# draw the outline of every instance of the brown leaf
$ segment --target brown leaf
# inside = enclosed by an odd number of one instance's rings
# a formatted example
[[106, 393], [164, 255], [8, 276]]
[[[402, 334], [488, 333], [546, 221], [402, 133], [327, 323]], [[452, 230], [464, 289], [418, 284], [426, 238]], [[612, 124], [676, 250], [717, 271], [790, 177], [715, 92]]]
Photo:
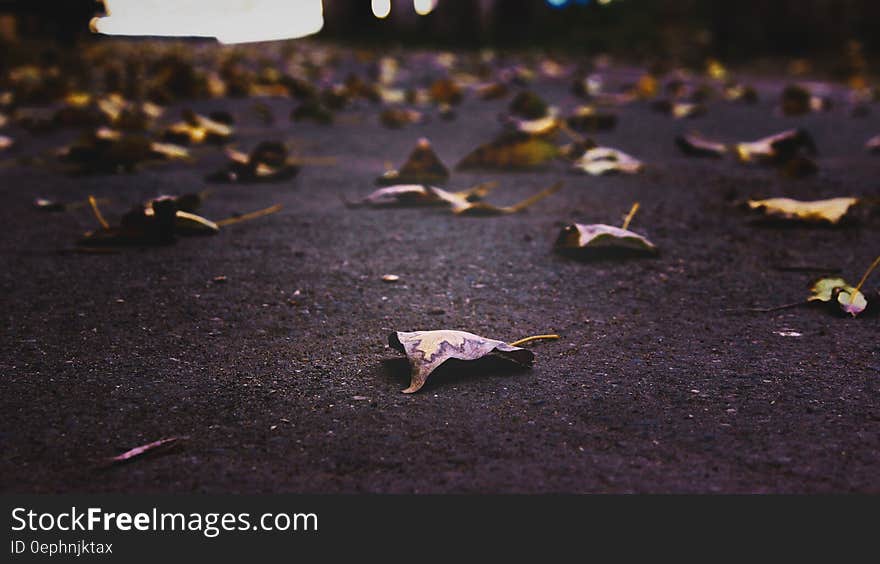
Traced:
[[436, 154], [433, 149], [429, 140], [425, 138], [421, 138], [403, 166], [398, 170], [390, 170], [375, 180], [375, 184], [382, 186], [389, 186], [401, 184], [441, 184], [449, 178], [449, 171]]
[[480, 146], [462, 159], [457, 166], [457, 170], [480, 169], [513, 170], [527, 169], [541, 166], [556, 158], [559, 154], [559, 148], [545, 139], [520, 132], [504, 133], [490, 143]]

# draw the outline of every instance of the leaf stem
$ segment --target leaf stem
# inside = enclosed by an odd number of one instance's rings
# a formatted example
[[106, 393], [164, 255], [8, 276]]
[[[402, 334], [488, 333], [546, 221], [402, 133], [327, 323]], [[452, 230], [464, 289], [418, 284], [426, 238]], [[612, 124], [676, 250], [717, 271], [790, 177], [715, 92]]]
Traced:
[[536, 340], [555, 340], [560, 338], [560, 336], [556, 334], [546, 334], [540, 335], [531, 336], [509, 343], [510, 346], [519, 346], [526, 343]]
[[622, 229], [626, 230], [633, 218], [637, 212], [640, 206], [639, 202], [635, 202], [631, 208], [622, 225]]
[[863, 275], [859, 282], [855, 288], [855, 291], [851, 293], [850, 298], [850, 304], [853, 303], [856, 296], [863, 286], [867, 280], [872, 271], [880, 265], [880, 256], [878, 256], [871, 264]]
[[275, 213], [283, 208], [281, 204], [277, 204], [270, 207], [259, 210], [242, 215], [229, 217], [215, 222], [217, 226], [221, 227], [254, 219]]
[[105, 219], [102, 214], [98, 206], [97, 199], [92, 195], [88, 195], [88, 201], [97, 220], [103, 229], [106, 230], [110, 228], [109, 223]]

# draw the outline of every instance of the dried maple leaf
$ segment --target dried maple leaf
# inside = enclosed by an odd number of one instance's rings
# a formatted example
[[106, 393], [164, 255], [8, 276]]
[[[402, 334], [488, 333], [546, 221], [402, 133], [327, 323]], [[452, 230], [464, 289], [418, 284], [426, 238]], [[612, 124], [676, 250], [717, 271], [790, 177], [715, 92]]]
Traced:
[[375, 180], [375, 184], [382, 186], [389, 186], [401, 184], [441, 184], [449, 178], [449, 171], [436, 154], [429, 140], [425, 138], [421, 138], [403, 166], [398, 170], [389, 170]]
[[391, 347], [407, 356], [411, 366], [411, 383], [402, 393], [414, 393], [423, 387], [429, 375], [451, 358], [466, 361], [472, 361], [492, 355], [525, 367], [532, 367], [535, 358], [533, 352], [516, 346], [537, 338], [559, 338], [555, 335], [548, 335], [532, 337], [509, 344], [501, 341], [485, 338], [468, 332], [452, 330], [435, 330], [431, 331], [394, 332], [389, 335], [388, 342]]
[[615, 173], [634, 174], [641, 172], [645, 166], [642, 162], [627, 154], [616, 149], [604, 147], [597, 147], [585, 151], [583, 155], [572, 164], [573, 168], [595, 176]]
[[788, 198], [773, 198], [761, 200], [750, 200], [746, 203], [750, 209], [760, 210], [766, 215], [777, 219], [794, 220], [812, 223], [828, 223], [834, 225], [838, 224], [847, 214], [850, 208], [859, 202], [859, 198], [847, 197], [841, 197], [814, 201], [801, 201]]
[[690, 134], [680, 135], [675, 138], [675, 142], [681, 151], [687, 155], [698, 157], [721, 158], [728, 152], [728, 148], [725, 144], [709, 140], [697, 133], [688, 133]]
[[555, 243], [556, 250], [562, 253], [576, 256], [589, 257], [637, 255], [655, 255], [658, 251], [656, 246], [645, 237], [627, 229], [639, 207], [639, 203], [634, 203], [621, 228], [604, 224], [571, 224], [564, 227], [561, 231]]
[[537, 167], [545, 164], [559, 156], [559, 147], [541, 137], [534, 136], [521, 132], [511, 132], [503, 134], [491, 142], [480, 146], [463, 158], [456, 166], [456, 170], [480, 169], [509, 170], [519, 170]]

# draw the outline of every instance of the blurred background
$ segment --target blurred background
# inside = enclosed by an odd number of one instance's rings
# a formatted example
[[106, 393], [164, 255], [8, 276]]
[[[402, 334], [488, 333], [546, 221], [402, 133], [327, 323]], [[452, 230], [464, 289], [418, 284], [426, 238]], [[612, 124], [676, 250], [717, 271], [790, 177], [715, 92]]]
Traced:
[[[353, 43], [393, 42], [398, 44], [470, 48], [493, 46], [522, 48], [538, 46], [547, 49], [609, 53], [636, 58], [648, 56], [670, 58], [686, 66], [688, 59], [703, 60], [709, 53], [730, 62], [749, 61], [764, 57], [787, 57], [836, 58], [855, 41], [867, 53], [880, 51], [880, 37], [875, 33], [880, 17], [880, 1], [872, 0], [484, 0], [323, 0], [324, 22], [318, 37]], [[92, 0], [0, 0], [0, 34], [6, 42], [30, 38], [51, 39], [67, 42], [97, 39], [89, 30], [90, 18], [104, 10], [103, 2]], [[200, 0], [183, 0], [179, 2], [157, 2], [159, 15], [166, 10], [170, 14], [180, 6], [196, 6]], [[312, 0], [291, 0], [286, 6], [312, 4]], [[231, 22], [238, 15], [229, 12]], [[205, 5], [219, 5], [209, 0]]]

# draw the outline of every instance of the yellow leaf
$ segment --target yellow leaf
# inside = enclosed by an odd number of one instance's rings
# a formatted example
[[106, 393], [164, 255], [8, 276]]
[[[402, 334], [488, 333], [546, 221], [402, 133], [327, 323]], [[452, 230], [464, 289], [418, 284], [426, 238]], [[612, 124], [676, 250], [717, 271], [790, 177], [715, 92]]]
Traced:
[[850, 208], [859, 202], [858, 198], [848, 197], [840, 197], [830, 199], [811, 201], [801, 201], [788, 198], [773, 198], [761, 200], [751, 200], [747, 202], [750, 209], [760, 209], [767, 215], [772, 217], [809, 222], [827, 222], [831, 224], [837, 224], [847, 213]]

